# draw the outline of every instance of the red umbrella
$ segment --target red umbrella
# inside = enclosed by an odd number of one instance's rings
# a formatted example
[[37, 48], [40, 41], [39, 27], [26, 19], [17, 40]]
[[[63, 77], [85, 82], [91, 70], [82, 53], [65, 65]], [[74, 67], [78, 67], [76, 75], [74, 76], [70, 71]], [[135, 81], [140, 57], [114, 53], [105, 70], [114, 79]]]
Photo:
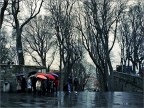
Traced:
[[43, 73], [40, 73], [40, 72], [35, 75], [41, 75], [45, 76], [47, 74]]
[[55, 80], [55, 77], [54, 76], [50, 74], [46, 74], [47, 77], [51, 79]]
[[43, 75], [39, 74], [35, 77], [43, 79], [48, 79]]

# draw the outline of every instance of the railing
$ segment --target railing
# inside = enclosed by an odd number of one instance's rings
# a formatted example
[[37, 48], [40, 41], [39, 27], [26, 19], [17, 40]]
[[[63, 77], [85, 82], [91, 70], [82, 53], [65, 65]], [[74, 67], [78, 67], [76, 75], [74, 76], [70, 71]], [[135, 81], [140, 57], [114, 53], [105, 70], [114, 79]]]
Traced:
[[121, 91], [136, 92], [143, 92], [144, 84], [144, 78], [142, 77], [140, 77], [135, 75], [119, 72], [114, 72], [114, 90], [117, 91]]

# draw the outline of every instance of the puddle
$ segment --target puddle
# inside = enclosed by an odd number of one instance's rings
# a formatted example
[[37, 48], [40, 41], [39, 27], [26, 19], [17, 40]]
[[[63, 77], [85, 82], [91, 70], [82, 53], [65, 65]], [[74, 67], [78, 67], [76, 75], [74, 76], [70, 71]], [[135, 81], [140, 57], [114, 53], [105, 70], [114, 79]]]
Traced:
[[119, 103], [113, 103], [113, 105], [122, 105]]
[[29, 107], [34, 105], [24, 103], [19, 105], [22, 105], [20, 106]]

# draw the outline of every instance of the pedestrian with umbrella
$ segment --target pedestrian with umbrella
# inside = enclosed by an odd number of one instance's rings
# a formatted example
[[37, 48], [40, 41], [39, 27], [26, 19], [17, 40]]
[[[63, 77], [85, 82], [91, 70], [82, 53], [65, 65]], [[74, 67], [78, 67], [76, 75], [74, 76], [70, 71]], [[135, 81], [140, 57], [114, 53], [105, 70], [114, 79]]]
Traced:
[[27, 81], [27, 88], [29, 93], [33, 92], [32, 91], [32, 80], [30, 76]]
[[17, 78], [17, 84], [16, 89], [19, 94], [21, 91], [21, 82], [20, 78]]
[[72, 79], [71, 75], [68, 79], [68, 92], [71, 93], [72, 89]]
[[50, 92], [50, 80], [47, 76], [47, 78], [45, 82], [46, 86], [46, 91], [48, 95]]
[[38, 79], [38, 81], [36, 83], [37, 93], [39, 94], [43, 94], [44, 96], [46, 89], [45, 84], [45, 80], [47, 80], [47, 77], [45, 75], [47, 74], [43, 73], [37, 73], [36, 76]]
[[41, 79], [39, 77], [38, 80], [36, 82], [36, 91], [38, 95], [41, 95], [41, 90], [42, 92], [41, 85]]
[[54, 91], [57, 93], [58, 90], [59, 80], [57, 77], [54, 81]]
[[22, 92], [26, 92], [27, 83], [25, 77], [26, 76], [22, 76], [21, 81], [21, 88]]
[[32, 86], [32, 90], [35, 95], [36, 93], [36, 86], [37, 78], [35, 77], [31, 77]]
[[53, 93], [54, 91], [54, 83], [52, 79], [49, 80], [50, 89], [50, 93]]

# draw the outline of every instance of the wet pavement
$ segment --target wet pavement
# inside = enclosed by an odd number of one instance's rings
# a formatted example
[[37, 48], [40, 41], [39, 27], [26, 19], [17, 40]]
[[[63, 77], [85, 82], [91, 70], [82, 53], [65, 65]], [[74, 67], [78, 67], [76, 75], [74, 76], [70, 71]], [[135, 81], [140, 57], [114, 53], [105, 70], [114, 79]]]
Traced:
[[64, 92], [59, 92], [56, 94], [51, 94], [43, 96], [36, 95], [25, 93], [1, 93], [0, 100], [0, 108], [144, 108], [144, 102], [143, 98], [144, 96], [142, 93], [130, 92], [92, 92], [86, 91], [84, 92], [78, 92], [78, 94], [73, 93], [69, 94], [65, 94]]

